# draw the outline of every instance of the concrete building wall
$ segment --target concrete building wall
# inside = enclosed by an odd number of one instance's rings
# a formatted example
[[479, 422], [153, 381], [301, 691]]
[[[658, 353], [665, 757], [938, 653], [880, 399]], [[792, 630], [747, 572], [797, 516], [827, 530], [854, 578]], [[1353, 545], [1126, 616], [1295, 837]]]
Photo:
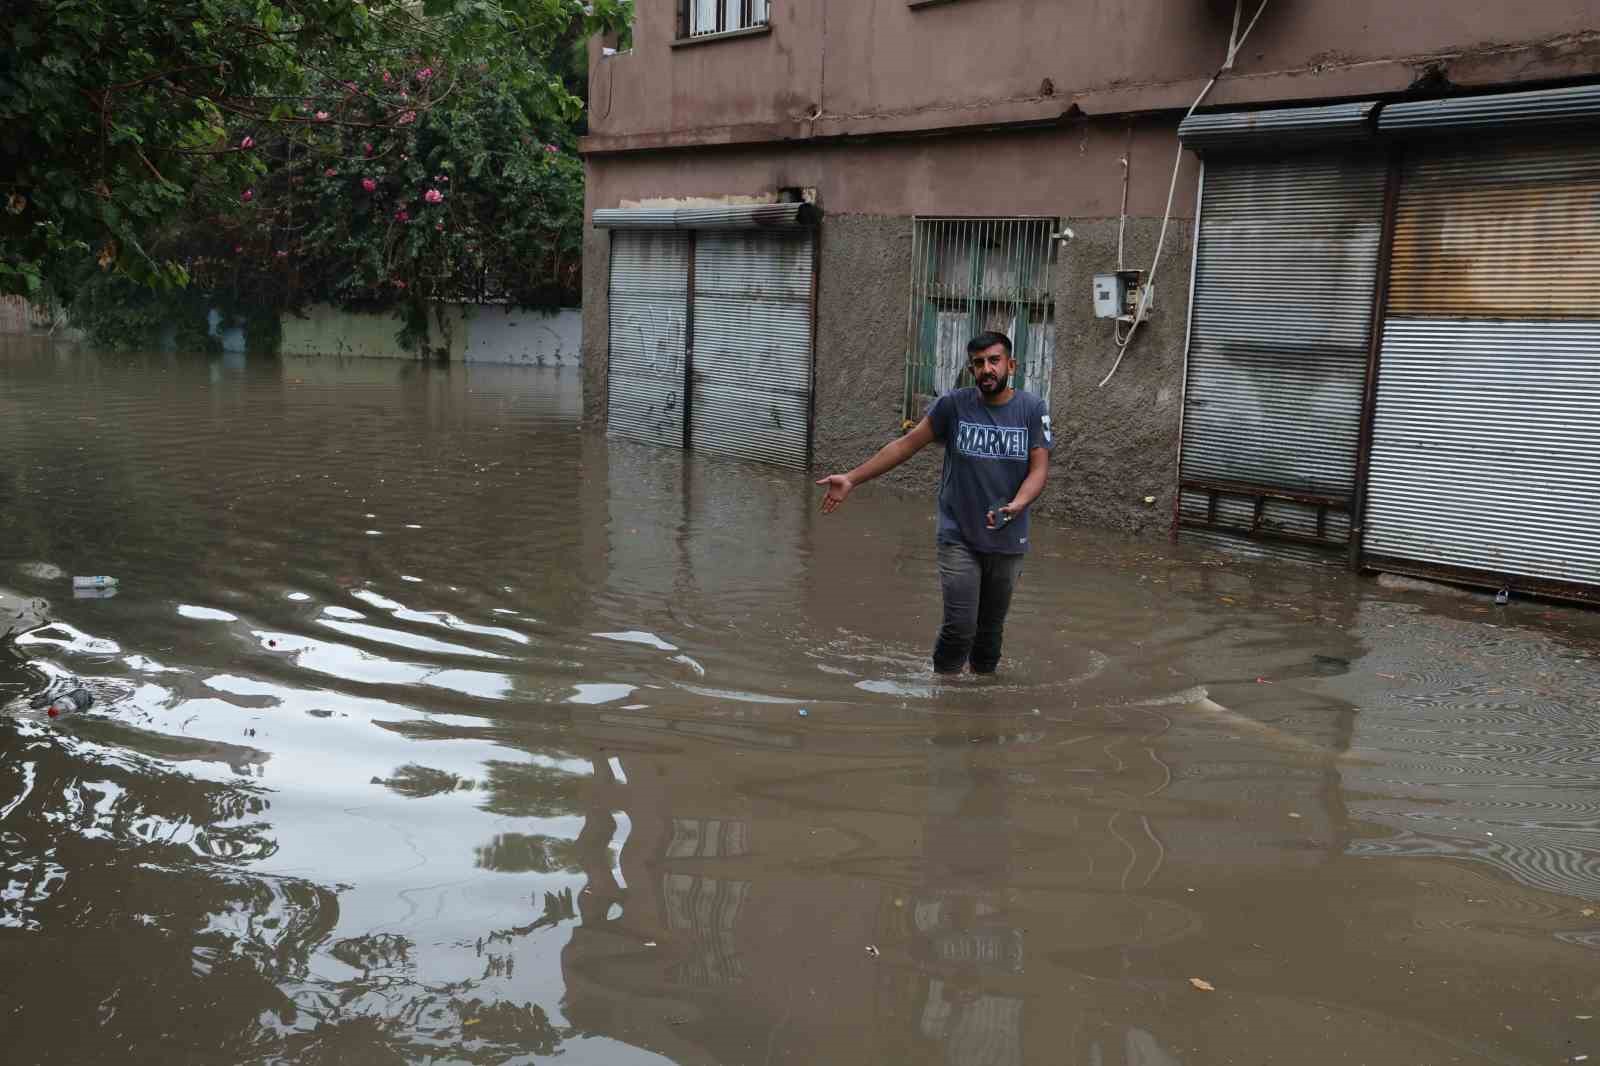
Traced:
[[583, 315], [579, 309], [561, 309], [551, 313], [495, 307], [477, 307], [466, 321], [467, 334], [462, 357], [467, 362], [544, 366], [578, 366], [582, 357]]
[[[551, 314], [506, 309], [496, 306], [473, 307], [451, 304], [443, 309], [448, 326], [449, 358], [453, 361], [550, 366], [576, 366], [581, 358], [583, 315], [577, 309], [564, 309]], [[288, 355], [334, 355], [386, 358], [415, 358], [415, 354], [401, 348], [396, 338], [402, 324], [394, 314], [364, 314], [316, 304], [303, 315], [284, 316], [281, 353]], [[433, 341], [437, 345], [447, 339], [435, 329]]]
[[[675, 43], [675, 2], [640, 0], [632, 52], [606, 57], [593, 42], [591, 135], [582, 144], [588, 170], [588, 209], [736, 197], [776, 198], [785, 189], [813, 190], [821, 211], [813, 466], [847, 470], [900, 431], [914, 216], [1061, 217], [1077, 237], [1058, 247], [1053, 411], [1058, 437], [1044, 515], [1142, 533], [1171, 528], [1181, 420], [1198, 161], [1177, 151], [1176, 123], [1223, 59], [1235, 9], [1233, 0], [1135, 0], [1119, 5], [1064, 5], [1055, 0], [959, 0], [915, 7], [904, 0], [773, 0], [771, 31], [692, 44]], [[1246, 47], [1206, 101], [1209, 106], [1297, 103], [1464, 88], [1518, 88], [1600, 74], [1600, 0], [1508, 6], [1485, 0], [1354, 1], [1331, 5], [1271, 0]], [[1090, 278], [1117, 267], [1117, 233], [1126, 183], [1127, 267], [1149, 270], [1167, 207], [1175, 157], [1180, 164], [1151, 315], [1112, 380], [1100, 386], [1116, 355], [1110, 323], [1092, 317]], [[585, 418], [604, 423], [609, 236], [589, 229], [585, 245]], [[931, 492], [941, 457], [931, 449], [888, 480]]]
[[[1072, 131], [1023, 131], [943, 137], [911, 143], [878, 142], [844, 146], [800, 146], [785, 150], [718, 149], [591, 159], [590, 209], [695, 197], [774, 195], [784, 186], [815, 188], [823, 213], [819, 242], [813, 468], [819, 471], [850, 469], [901, 432], [915, 214], [1065, 217], [1077, 237], [1058, 245], [1055, 268], [1056, 346], [1051, 392], [1058, 439], [1042, 513], [1067, 520], [1136, 531], [1163, 531], [1170, 526], [1177, 454], [1196, 165], [1186, 159], [1157, 281], [1157, 306], [1110, 384], [1098, 388], [1114, 357], [1111, 325], [1092, 316], [1091, 276], [1117, 268], [1117, 224], [1124, 155], [1129, 161], [1129, 221], [1126, 239], [1127, 266], [1149, 269], [1177, 151], [1172, 123], [1082, 123]], [[596, 426], [604, 423], [609, 234], [589, 229], [585, 249], [585, 418]], [[943, 452], [933, 447], [886, 478], [888, 484], [931, 494], [937, 481]]]
[[582, 281], [582, 341], [583, 417], [586, 424], [603, 425], [605, 421], [609, 363], [609, 298], [610, 236], [605, 232], [594, 229], [589, 223], [595, 208], [607, 205], [597, 200], [595, 189], [603, 170], [591, 162], [586, 162], [586, 189]]
[[[631, 153], [589, 157], [588, 210], [659, 200], [745, 196], [772, 197], [785, 188], [815, 189], [824, 215], [906, 216], [915, 214], [980, 215], [1055, 215], [1098, 218], [1117, 217], [1121, 202], [1124, 155], [1129, 159], [1129, 212], [1135, 215], [1159, 215], [1165, 206], [1177, 144], [1175, 119], [1076, 121], [1061, 128], [974, 132], [958, 135], [922, 138], [879, 138], [860, 142], [705, 148], [689, 151]], [[1192, 217], [1198, 164], [1189, 156], [1180, 179], [1174, 214]]]
[[[1057, 0], [960, 0], [916, 8], [904, 0], [773, 0], [770, 33], [674, 47], [677, 0], [639, 0], [632, 52], [605, 57], [596, 44], [591, 69], [591, 150], [797, 139], [1057, 118], [1070, 111], [1096, 116], [1186, 107], [1224, 58], [1234, 13], [1232, 0], [1132, 0], [1119, 4], [1064, 4]], [[1467, 86], [1600, 74], [1600, 2], [1545, 0], [1515, 6], [1488, 0], [1349, 0], [1340, 4], [1275, 1], [1268, 6], [1230, 76], [1217, 87], [1213, 103], [1232, 104], [1400, 92], [1424, 76]]]

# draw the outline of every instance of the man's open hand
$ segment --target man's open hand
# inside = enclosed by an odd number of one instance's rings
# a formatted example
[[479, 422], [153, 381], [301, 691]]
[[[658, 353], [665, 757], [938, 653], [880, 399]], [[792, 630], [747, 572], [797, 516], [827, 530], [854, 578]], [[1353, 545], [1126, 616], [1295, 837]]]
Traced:
[[841, 474], [835, 474], [818, 479], [816, 484], [827, 486], [827, 490], [821, 502], [821, 509], [824, 514], [831, 513], [841, 505], [854, 487], [848, 476]]

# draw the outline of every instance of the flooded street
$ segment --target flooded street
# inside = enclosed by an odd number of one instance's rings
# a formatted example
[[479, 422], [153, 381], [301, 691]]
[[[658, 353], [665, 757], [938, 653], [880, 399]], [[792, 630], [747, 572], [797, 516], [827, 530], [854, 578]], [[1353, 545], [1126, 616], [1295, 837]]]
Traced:
[[[49, 601], [49, 623], [0, 648], [0, 1008], [6, 1063], [265, 1063], [878, 1064], [1164, 1066], [1236, 1063], [1557, 1063], [1600, 1059], [1600, 616], [1560, 606], [1390, 590], [1335, 570], [1245, 563], [1202, 551], [1037, 526], [997, 678], [937, 684], [926, 659], [940, 615], [931, 501], [873, 487], [824, 520], [806, 475], [624, 444], [579, 429], [580, 371], [328, 359], [229, 361], [0, 342], [0, 589]], [[28, 698], [78, 682], [96, 696], [90, 711], [50, 720]], [[116, 596], [73, 598], [72, 574], [115, 575]]]

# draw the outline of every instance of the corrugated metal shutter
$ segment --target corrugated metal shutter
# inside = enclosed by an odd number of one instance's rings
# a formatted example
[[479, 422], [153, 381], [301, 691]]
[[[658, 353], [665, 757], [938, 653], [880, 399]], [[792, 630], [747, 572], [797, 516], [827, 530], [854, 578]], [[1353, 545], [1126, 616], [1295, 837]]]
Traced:
[[695, 449], [798, 467], [808, 465], [813, 376], [813, 238], [807, 230], [698, 233], [695, 251], [691, 442]]
[[777, 229], [815, 226], [820, 214], [813, 205], [802, 202], [775, 203], [681, 207], [667, 206], [595, 209], [592, 218], [594, 228], [601, 229]]
[[1371, 100], [1324, 106], [1254, 111], [1228, 111], [1191, 114], [1180, 122], [1179, 135], [1184, 146], [1198, 152], [1249, 147], [1281, 148], [1292, 144], [1348, 142], [1370, 139], [1375, 133], [1373, 118], [1378, 109], [1379, 103]]
[[1509, 143], [1412, 150], [1405, 167], [1397, 212], [1391, 286], [1384, 325], [1363, 549], [1379, 569], [1406, 569], [1405, 563], [1478, 572], [1484, 580], [1519, 578], [1600, 586], [1600, 155], [1600, 139], [1592, 134], [1565, 144]]
[[1272, 554], [1323, 559], [1347, 543], [1381, 234], [1386, 164], [1375, 151], [1348, 151], [1338, 156], [1320, 154], [1269, 159], [1207, 158], [1196, 269], [1181, 459], [1180, 525], [1187, 539], [1253, 541]]
[[688, 295], [688, 236], [686, 232], [665, 230], [620, 230], [612, 233], [609, 308], [608, 430], [611, 435], [671, 447], [683, 447]]
[[1381, 132], [1393, 134], [1456, 134], [1496, 130], [1564, 125], [1590, 125], [1600, 118], [1600, 85], [1574, 87], [1389, 104], [1382, 109], [1379, 126]]

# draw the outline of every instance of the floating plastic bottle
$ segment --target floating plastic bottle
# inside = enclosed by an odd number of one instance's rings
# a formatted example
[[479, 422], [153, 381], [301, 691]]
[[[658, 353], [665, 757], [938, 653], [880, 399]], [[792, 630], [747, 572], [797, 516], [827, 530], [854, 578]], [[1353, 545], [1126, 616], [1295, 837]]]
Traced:
[[100, 589], [113, 587], [118, 585], [118, 579], [112, 576], [100, 575], [92, 576], [73, 576], [72, 583], [74, 589]]
[[67, 692], [53, 699], [47, 709], [47, 715], [53, 718], [85, 711], [93, 704], [94, 698], [92, 693], [82, 687]]

